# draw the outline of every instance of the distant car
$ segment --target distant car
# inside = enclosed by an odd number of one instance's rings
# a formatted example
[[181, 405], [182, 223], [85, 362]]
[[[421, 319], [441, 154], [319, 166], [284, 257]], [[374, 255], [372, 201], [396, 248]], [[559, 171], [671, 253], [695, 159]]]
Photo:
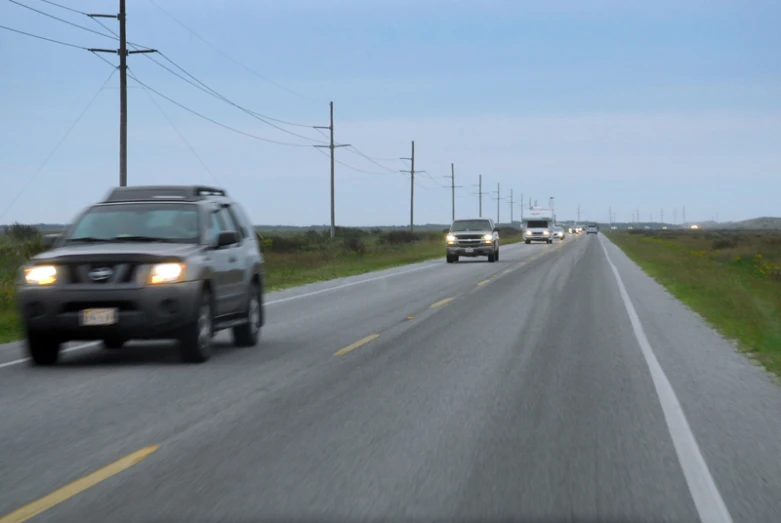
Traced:
[[587, 234], [598, 234], [599, 229], [597, 224], [589, 224], [587, 227]]
[[499, 260], [499, 240], [498, 229], [491, 219], [480, 218], [460, 219], [453, 222], [447, 235], [446, 258], [447, 263], [458, 262], [460, 256], [469, 257], [487, 256], [489, 262], [495, 262]]
[[565, 238], [565, 232], [563, 228], [558, 226], [555, 226], [553, 231], [553, 235], [555, 239], [556, 238], [560, 240], [564, 240]]
[[56, 363], [63, 343], [73, 340], [101, 340], [106, 349], [118, 349], [131, 339], [177, 339], [184, 361], [200, 363], [209, 359], [212, 352], [212, 338], [217, 331], [231, 328], [235, 343], [240, 346], [256, 346], [265, 317], [263, 311], [264, 263], [255, 231], [244, 210], [221, 189], [198, 186], [134, 186], [116, 188], [105, 199], [82, 212], [63, 235], [50, 239], [52, 249], [35, 256], [21, 269], [17, 286], [17, 303], [27, 339], [27, 350], [34, 365], [52, 365]]

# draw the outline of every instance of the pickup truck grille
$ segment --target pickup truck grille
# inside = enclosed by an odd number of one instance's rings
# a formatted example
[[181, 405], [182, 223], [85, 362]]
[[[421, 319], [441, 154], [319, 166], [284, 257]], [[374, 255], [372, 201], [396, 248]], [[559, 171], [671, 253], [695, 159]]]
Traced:
[[480, 234], [470, 234], [468, 235], [464, 235], [458, 236], [459, 241], [462, 240], [478, 240], [482, 239], [482, 235]]

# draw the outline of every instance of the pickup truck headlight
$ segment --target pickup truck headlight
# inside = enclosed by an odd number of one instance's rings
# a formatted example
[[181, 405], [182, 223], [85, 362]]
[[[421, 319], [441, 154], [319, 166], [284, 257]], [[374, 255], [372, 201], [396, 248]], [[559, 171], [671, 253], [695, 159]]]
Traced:
[[40, 265], [24, 269], [24, 274], [26, 283], [32, 285], [37, 285], [41, 286], [48, 285], [55, 283], [57, 278], [57, 270], [55, 266], [47, 265]]
[[456, 241], [456, 237], [454, 235], [450, 234], [448, 234], [446, 239], [447, 239], [448, 242], [452, 242]]
[[544, 230], [543, 235], [548, 236], [550, 234], [549, 231], [545, 231]]
[[485, 234], [483, 237], [484, 240], [492, 240], [493, 238], [494, 237], [490, 234]]
[[149, 276], [149, 284], [173, 283], [181, 281], [185, 272], [185, 264], [179, 263], [164, 263], [153, 266]]

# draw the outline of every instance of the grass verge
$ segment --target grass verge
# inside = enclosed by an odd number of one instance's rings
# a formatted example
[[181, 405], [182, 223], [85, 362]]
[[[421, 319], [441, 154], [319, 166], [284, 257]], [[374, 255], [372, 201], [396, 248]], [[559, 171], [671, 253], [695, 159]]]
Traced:
[[610, 232], [606, 235], [648, 274], [668, 289], [674, 296], [699, 314], [727, 338], [735, 341], [740, 349], [763, 364], [769, 370], [781, 376], [781, 231], [749, 231], [637, 231], [633, 233]]

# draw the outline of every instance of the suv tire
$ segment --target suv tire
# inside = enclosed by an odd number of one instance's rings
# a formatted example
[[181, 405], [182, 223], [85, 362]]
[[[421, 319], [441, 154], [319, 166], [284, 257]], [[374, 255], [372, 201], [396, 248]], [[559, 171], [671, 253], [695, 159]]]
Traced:
[[499, 250], [497, 247], [495, 254], [495, 260], [498, 261], [499, 261]]
[[256, 345], [258, 341], [262, 323], [262, 296], [260, 288], [258, 284], [252, 284], [250, 295], [248, 300], [247, 315], [248, 322], [244, 324], [237, 326], [232, 329], [234, 341], [234, 345], [241, 347], [252, 347]]
[[208, 290], [204, 289], [201, 294], [195, 318], [183, 327], [179, 339], [181, 356], [184, 361], [190, 363], [202, 363], [208, 360], [212, 354], [213, 322], [213, 309], [211, 295]]
[[27, 351], [33, 364], [37, 366], [51, 366], [57, 363], [59, 356], [61, 345], [57, 339], [46, 333], [28, 332], [27, 337]]
[[496, 251], [492, 251], [488, 256], [488, 262], [493, 263], [496, 261]]

